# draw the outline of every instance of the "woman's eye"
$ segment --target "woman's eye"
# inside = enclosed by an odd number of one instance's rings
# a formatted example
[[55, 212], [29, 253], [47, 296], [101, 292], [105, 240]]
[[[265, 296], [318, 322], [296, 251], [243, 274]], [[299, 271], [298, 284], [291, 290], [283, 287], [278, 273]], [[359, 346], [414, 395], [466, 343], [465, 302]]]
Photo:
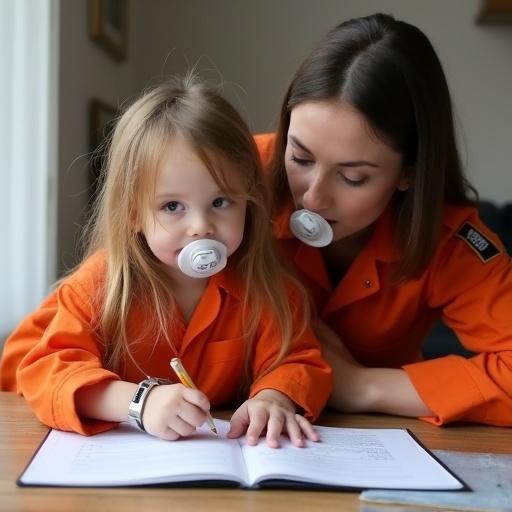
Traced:
[[170, 201], [164, 205], [164, 209], [169, 212], [171, 213], [175, 213], [180, 212], [184, 209], [183, 205], [180, 202], [176, 201]]
[[305, 166], [312, 163], [312, 160], [301, 158], [299, 158], [292, 154], [290, 160], [294, 162], [296, 164], [300, 166]]
[[365, 177], [357, 179], [352, 179], [342, 175], [342, 179], [349, 185], [355, 187], [363, 185], [367, 180], [367, 178]]
[[220, 197], [215, 199], [212, 201], [212, 206], [216, 208], [222, 208], [230, 205], [233, 202], [228, 198], [224, 197]]

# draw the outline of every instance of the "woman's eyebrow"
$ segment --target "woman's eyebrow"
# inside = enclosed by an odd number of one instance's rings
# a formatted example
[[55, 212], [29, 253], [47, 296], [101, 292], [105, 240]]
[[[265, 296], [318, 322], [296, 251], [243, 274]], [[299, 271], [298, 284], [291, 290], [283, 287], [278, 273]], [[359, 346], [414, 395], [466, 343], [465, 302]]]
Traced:
[[[365, 160], [355, 160], [353, 161], [349, 161], [339, 162], [335, 165], [339, 166], [348, 167], [360, 167], [365, 166], [369, 167], [378, 168], [379, 166], [373, 162]], [[291, 142], [306, 153], [310, 155], [314, 155], [295, 135], [289, 134], [288, 137]]]
[[291, 134], [289, 134], [288, 137], [291, 142], [300, 149], [307, 153], [312, 155], [313, 154], [297, 137]]
[[376, 168], [380, 167], [378, 165], [372, 162], [364, 160], [355, 160], [357, 161], [353, 161], [341, 162], [335, 165], [337, 165], [345, 167], [360, 167], [364, 166], [369, 167]]

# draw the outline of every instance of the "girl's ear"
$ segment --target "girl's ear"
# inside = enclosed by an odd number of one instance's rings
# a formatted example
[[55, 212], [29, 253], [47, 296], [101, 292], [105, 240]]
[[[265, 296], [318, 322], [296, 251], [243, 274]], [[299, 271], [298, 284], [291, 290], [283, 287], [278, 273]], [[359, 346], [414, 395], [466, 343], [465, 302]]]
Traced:
[[130, 217], [130, 226], [132, 230], [136, 233], [138, 233], [142, 231], [142, 223], [140, 217], [140, 215], [136, 212], [131, 212]]

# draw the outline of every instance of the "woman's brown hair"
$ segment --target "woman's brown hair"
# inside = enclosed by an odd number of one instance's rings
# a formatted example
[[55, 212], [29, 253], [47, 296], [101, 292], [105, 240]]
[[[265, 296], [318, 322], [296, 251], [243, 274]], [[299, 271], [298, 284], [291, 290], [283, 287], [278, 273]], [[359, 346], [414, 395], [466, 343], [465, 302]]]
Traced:
[[474, 203], [468, 197], [469, 190], [476, 196], [476, 192], [464, 176], [457, 150], [450, 94], [442, 66], [429, 40], [418, 28], [387, 15], [377, 14], [347, 21], [332, 29], [304, 61], [295, 75], [283, 101], [271, 170], [276, 209], [289, 197], [284, 160], [291, 109], [303, 102], [338, 99], [349, 103], [364, 115], [371, 129], [403, 156], [403, 165], [411, 184], [408, 190], [395, 193], [395, 240], [401, 252], [401, 259], [395, 274], [396, 281], [403, 281], [419, 275], [429, 263], [434, 253], [440, 232], [442, 212], [445, 204], [465, 205]]

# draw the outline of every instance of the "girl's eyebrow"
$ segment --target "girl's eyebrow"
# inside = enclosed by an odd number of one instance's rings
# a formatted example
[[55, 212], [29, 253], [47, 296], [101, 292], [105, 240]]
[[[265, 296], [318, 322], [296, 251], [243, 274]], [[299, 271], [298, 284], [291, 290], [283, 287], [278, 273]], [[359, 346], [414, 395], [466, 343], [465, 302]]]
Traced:
[[[181, 200], [190, 196], [190, 192], [174, 191], [170, 190], [168, 191], [164, 191], [156, 195], [155, 198], [156, 200], [163, 199], [172, 198], [177, 200]], [[227, 194], [220, 189], [217, 189], [210, 194], [214, 198], [218, 196], [222, 196]]]
[[[365, 166], [369, 167], [378, 168], [379, 166], [373, 162], [365, 160], [356, 160], [352, 161], [340, 162], [334, 165], [346, 167], [360, 167]], [[313, 155], [313, 153], [295, 136], [289, 133], [288, 137], [291, 142], [296, 146], [309, 155]]]
[[172, 197], [178, 199], [182, 198], [186, 195], [171, 191], [168, 192], [164, 192], [160, 193], [155, 196], [156, 199], [162, 199]]

